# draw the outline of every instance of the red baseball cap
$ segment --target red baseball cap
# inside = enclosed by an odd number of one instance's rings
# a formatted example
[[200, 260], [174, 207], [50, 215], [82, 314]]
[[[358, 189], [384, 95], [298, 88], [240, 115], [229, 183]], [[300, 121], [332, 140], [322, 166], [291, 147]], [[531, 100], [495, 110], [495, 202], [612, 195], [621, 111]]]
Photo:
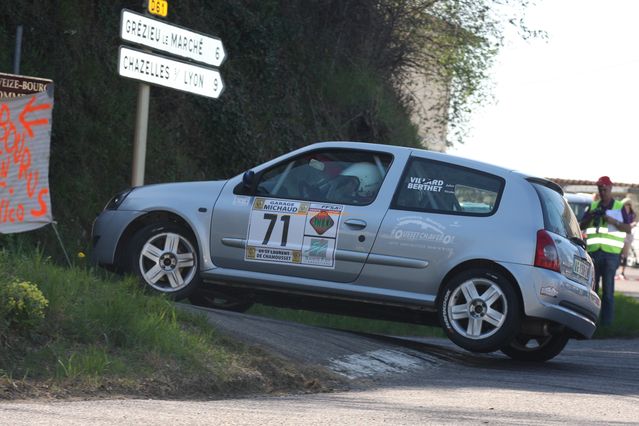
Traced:
[[609, 177], [607, 176], [603, 176], [599, 178], [596, 184], [598, 186], [613, 186], [613, 184]]

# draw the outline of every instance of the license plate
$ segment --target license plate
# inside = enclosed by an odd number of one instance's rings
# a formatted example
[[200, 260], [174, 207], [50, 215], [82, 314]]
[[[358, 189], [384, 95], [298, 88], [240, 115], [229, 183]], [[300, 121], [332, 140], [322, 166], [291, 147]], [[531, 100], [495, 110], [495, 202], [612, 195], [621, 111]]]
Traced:
[[586, 280], [590, 279], [589, 278], [590, 272], [590, 264], [585, 260], [581, 258], [575, 256], [573, 263], [573, 272], [580, 277]]

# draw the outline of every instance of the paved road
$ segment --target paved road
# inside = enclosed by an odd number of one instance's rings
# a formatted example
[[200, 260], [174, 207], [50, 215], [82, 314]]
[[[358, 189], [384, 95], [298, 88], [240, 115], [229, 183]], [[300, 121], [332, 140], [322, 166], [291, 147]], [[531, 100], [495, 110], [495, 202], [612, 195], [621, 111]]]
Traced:
[[105, 401], [23, 402], [0, 402], [0, 424], [30, 425], [35, 424], [266, 424], [449, 424], [467, 423], [472, 424], [639, 424], [639, 340], [612, 340], [574, 341], [553, 361], [538, 366], [515, 362], [499, 354], [475, 355], [465, 352], [444, 339], [401, 339], [379, 336], [366, 336], [236, 314], [210, 311], [209, 317], [220, 329], [293, 360], [314, 364], [329, 369], [350, 381], [353, 391], [322, 394], [252, 398], [212, 401], [109, 400]]

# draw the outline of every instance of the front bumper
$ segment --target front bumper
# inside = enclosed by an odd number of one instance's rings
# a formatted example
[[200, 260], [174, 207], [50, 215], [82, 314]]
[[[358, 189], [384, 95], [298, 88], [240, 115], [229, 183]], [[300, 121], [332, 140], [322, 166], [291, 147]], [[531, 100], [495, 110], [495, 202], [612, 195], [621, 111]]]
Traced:
[[92, 243], [91, 262], [98, 265], [105, 266], [111, 266], [115, 264], [117, 246], [127, 227], [138, 217], [145, 213], [141, 211], [121, 210], [104, 210], [100, 214], [94, 221], [92, 229]]
[[550, 320], [565, 326], [586, 338], [591, 338], [595, 331], [601, 306], [601, 302], [597, 294], [588, 287], [573, 281], [559, 273], [545, 269], [527, 265], [513, 264], [502, 264], [512, 273], [519, 284], [523, 300], [525, 315]]

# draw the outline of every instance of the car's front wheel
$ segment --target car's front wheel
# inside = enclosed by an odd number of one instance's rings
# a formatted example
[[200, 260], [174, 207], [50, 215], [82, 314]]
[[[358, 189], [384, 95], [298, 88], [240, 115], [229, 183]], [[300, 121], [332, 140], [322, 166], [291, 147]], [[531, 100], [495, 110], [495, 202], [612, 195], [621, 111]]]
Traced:
[[521, 361], [534, 362], [543, 362], [551, 359], [558, 355], [565, 347], [569, 339], [568, 335], [564, 333], [559, 333], [541, 337], [536, 337], [524, 335], [518, 335], [509, 345], [502, 348], [501, 351], [508, 356], [513, 359]]
[[147, 287], [153, 290], [167, 295], [176, 300], [188, 297], [200, 284], [198, 265], [198, 254], [194, 237], [191, 232], [176, 223], [168, 222], [161, 222], [148, 225], [138, 231], [132, 238], [127, 255], [129, 263], [129, 271], [138, 276]]
[[520, 329], [521, 321], [521, 309], [519, 299], [514, 288], [515, 284], [501, 273], [488, 269], [481, 268], [461, 272], [446, 283], [438, 303], [440, 321], [445, 332], [452, 341], [463, 348], [475, 352], [491, 352], [499, 349], [513, 339]]

